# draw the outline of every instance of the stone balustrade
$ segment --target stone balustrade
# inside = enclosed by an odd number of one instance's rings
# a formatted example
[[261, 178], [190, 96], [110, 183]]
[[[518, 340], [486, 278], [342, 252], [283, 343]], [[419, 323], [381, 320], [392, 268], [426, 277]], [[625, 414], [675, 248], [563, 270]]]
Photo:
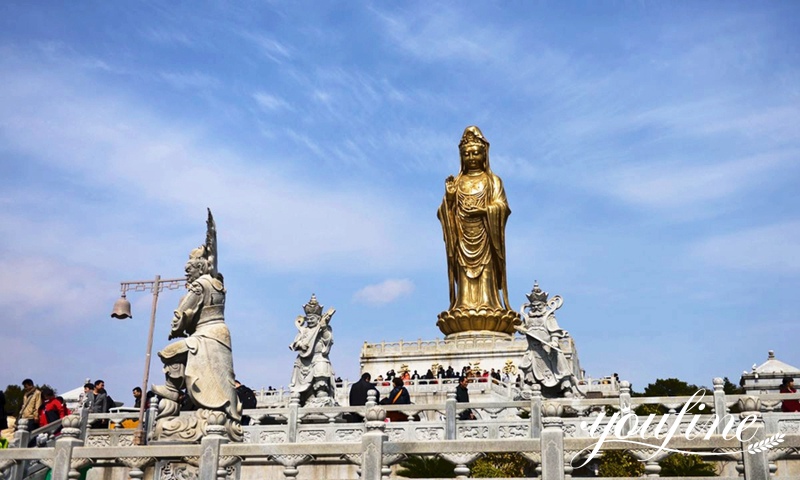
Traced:
[[[392, 465], [411, 455], [435, 455], [453, 462], [458, 479], [467, 477], [471, 463], [484, 454], [494, 452], [518, 452], [536, 466], [541, 478], [552, 480], [570, 479], [575, 459], [581, 460], [597, 441], [586, 429], [601, 415], [616, 411], [625, 412], [642, 405], [657, 405], [677, 412], [691, 397], [631, 397], [625, 383], [619, 399], [543, 399], [537, 390], [526, 390], [522, 401], [456, 403], [452, 394], [442, 403], [395, 406], [376, 405], [373, 400], [365, 407], [337, 407], [301, 408], [297, 403], [271, 408], [261, 408], [245, 411], [255, 422], [245, 427], [244, 441], [230, 444], [214, 424], [199, 444], [156, 444], [133, 446], [133, 430], [120, 428], [80, 430], [81, 418], [77, 414], [64, 419], [60, 438], [43, 448], [26, 448], [33, 433], [22, 428], [17, 432], [12, 449], [0, 450], [0, 478], [22, 480], [36, 464], [52, 469], [53, 480], [78, 479], [78, 471], [88, 465], [111, 472], [105, 478], [145, 478], [168, 479], [194, 476], [199, 479], [310, 478], [309, 470], [321, 465], [351, 466], [352, 474], [340, 478], [356, 478], [356, 470], [362, 479], [376, 480], [388, 477]], [[734, 404], [742, 413], [730, 414], [734, 428], [741, 427], [755, 436], [746, 444], [719, 431], [708, 434], [708, 441], [688, 440], [680, 435], [690, 428], [691, 419], [668, 414], [665, 431], [677, 423], [677, 433], [668, 446], [691, 452], [716, 451], [732, 466], [722, 478], [775, 479], [800, 478], [800, 414], [780, 412], [780, 401], [800, 395], [725, 395], [715, 378], [715, 390], [701, 400], [709, 413], [727, 414]], [[600, 451], [625, 449], [644, 460], [657, 450], [662, 441], [649, 438], [637, 446], [606, 441]], [[752, 453], [747, 452], [748, 444], [781, 434], [780, 446]], [[88, 415], [89, 424], [98, 419], [107, 419], [115, 426], [136, 415], [129, 413]], [[410, 416], [408, 422], [385, 422], [386, 411], [399, 410]], [[658, 476], [660, 469], [655, 458], [644, 463], [647, 476]], [[472, 409], [478, 420], [460, 421], [457, 413], [466, 408]], [[349, 413], [364, 415], [365, 422], [347, 423]], [[741, 426], [745, 413], [754, 415], [755, 423]], [[703, 425], [710, 416], [704, 414], [695, 425]], [[601, 431], [608, 423], [607, 415], [598, 424]]]

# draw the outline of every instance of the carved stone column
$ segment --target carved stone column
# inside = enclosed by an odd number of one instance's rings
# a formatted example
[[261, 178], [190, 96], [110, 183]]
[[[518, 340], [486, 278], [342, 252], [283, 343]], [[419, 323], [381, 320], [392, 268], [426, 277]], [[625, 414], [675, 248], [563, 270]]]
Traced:
[[456, 400], [456, 396], [455, 392], [447, 392], [447, 398], [445, 402], [445, 440], [456, 440], [456, 419], [457, 415]]
[[80, 416], [76, 415], [70, 415], [62, 419], [62, 435], [55, 441], [55, 449], [52, 468], [52, 480], [68, 480], [71, 478], [77, 478], [80, 476], [78, 469], [88, 464], [88, 459], [72, 459], [72, 453], [75, 446], [82, 446], [84, 442], [78, 438], [81, 432], [80, 428], [81, 420]]
[[[27, 448], [30, 441], [30, 434], [28, 420], [26, 419], [20, 419], [17, 423], [17, 429], [14, 435], [13, 445], [19, 448]], [[24, 476], [24, 472], [28, 462], [24, 460], [20, 460], [13, 465], [6, 477], [10, 480], [22, 480]]]
[[[623, 416], [632, 412], [631, 397], [631, 384], [627, 381], [622, 381], [620, 384], [620, 394], [619, 399], [620, 415]], [[633, 420], [628, 417], [622, 429], [623, 435], [626, 435], [631, 429], [633, 425]]]
[[367, 407], [365, 420], [366, 422], [366, 431], [362, 437], [362, 447], [363, 457], [361, 465], [362, 478], [366, 480], [381, 480], [383, 473], [383, 443], [388, 439], [384, 432], [385, 426], [386, 410], [373, 403]]
[[290, 443], [296, 443], [299, 418], [300, 394], [296, 392], [291, 393], [291, 394], [287, 419], [288, 432], [287, 433], [287, 441]]
[[222, 469], [222, 478], [226, 478], [225, 468], [220, 468], [220, 446], [228, 441], [225, 435], [226, 431], [225, 424], [226, 416], [224, 412], [216, 411], [212, 411], [208, 416], [206, 429], [207, 433], [201, 440], [201, 452], [199, 468], [199, 480], [217, 480], [219, 476], [219, 470]]
[[530, 393], [530, 438], [539, 438], [542, 430], [542, 402], [541, 387], [539, 384], [535, 384], [529, 387], [527, 385], [524, 389]]
[[543, 427], [541, 439], [542, 473], [541, 477], [545, 480], [564, 480], [564, 442], [563, 423], [561, 419], [557, 417], [545, 417], [543, 421]]
[[766, 439], [765, 426], [759, 409], [760, 403], [758, 399], [754, 397], [743, 397], [738, 403], [741, 410], [740, 417], [743, 423], [747, 417], [755, 417], [755, 423], [742, 430], [742, 438], [747, 438], [753, 435], [751, 439], [747, 442], [742, 442], [744, 469], [744, 476], [749, 480], [766, 480], [770, 477], [769, 468], [769, 464], [766, 449], [757, 448], [757, 443], [762, 442]]

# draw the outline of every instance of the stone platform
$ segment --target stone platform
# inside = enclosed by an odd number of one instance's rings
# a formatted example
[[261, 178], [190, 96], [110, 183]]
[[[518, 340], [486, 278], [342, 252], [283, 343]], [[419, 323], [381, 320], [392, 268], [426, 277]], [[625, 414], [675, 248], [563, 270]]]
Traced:
[[[527, 348], [527, 340], [519, 335], [512, 336], [495, 332], [480, 331], [457, 334], [445, 339], [407, 341], [371, 343], [365, 342], [362, 348], [360, 359], [361, 372], [369, 372], [375, 381], [378, 375], [385, 375], [387, 371], [392, 370], [399, 373], [405, 364], [412, 374], [416, 370], [421, 377], [437, 363], [443, 370], [451, 366], [458, 375], [464, 366], [489, 371], [493, 370], [508, 373], [512, 381], [520, 374], [519, 365]], [[581, 368], [572, 338], [564, 338], [560, 345], [578, 378], [583, 379], [585, 374]]]

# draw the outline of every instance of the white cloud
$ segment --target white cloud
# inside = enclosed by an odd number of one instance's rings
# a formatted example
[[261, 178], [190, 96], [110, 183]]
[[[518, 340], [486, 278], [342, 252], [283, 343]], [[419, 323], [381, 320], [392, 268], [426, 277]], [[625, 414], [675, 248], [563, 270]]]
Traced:
[[[0, 95], [0, 135], [9, 151], [34, 158], [52, 174], [66, 171], [71, 181], [97, 189], [123, 187], [114, 190], [114, 202], [136, 202], [151, 209], [124, 207], [126, 218], [159, 220], [169, 225], [186, 221], [187, 215], [201, 217], [206, 206], [212, 207], [232, 256], [291, 271], [331, 267], [352, 271], [372, 271], [407, 266], [403, 258], [414, 258], [414, 250], [425, 250], [401, 232], [413, 231], [413, 216], [369, 185], [335, 185], [325, 178], [299, 176], [273, 167], [287, 160], [265, 155], [257, 160], [213, 143], [198, 125], [181, 125], [159, 118], [133, 101], [104, 92], [88, 80], [53, 67], [39, 71], [0, 64], [7, 82]], [[87, 223], [87, 243], [98, 226], [87, 217], [75, 218], [67, 211], [73, 221]], [[349, 261], [353, 254], [372, 260], [358, 263]], [[80, 196], [57, 205], [70, 208], [69, 202], [85, 198]], [[62, 224], [64, 219], [53, 215], [49, 220]], [[115, 210], [111, 203], [98, 204]]]
[[268, 111], [273, 111], [288, 107], [287, 102], [280, 98], [265, 92], [256, 92], [253, 96], [259, 106]]
[[401, 297], [411, 294], [414, 290], [414, 285], [412, 281], [408, 279], [388, 279], [380, 283], [366, 286], [358, 291], [354, 295], [354, 300], [367, 304], [378, 305], [384, 305], [392, 302]]
[[260, 33], [250, 32], [239, 33], [244, 38], [253, 43], [263, 55], [279, 64], [292, 57], [289, 48], [285, 45], [271, 37]]
[[800, 273], [800, 221], [793, 221], [735, 232], [711, 237], [699, 243], [692, 248], [691, 255], [704, 263], [714, 266], [735, 270], [771, 273], [785, 273], [796, 274]]
[[587, 181], [596, 189], [634, 206], [657, 209], [678, 209], [677, 214], [683, 209], [686, 215], [696, 215], [691, 209], [704, 208], [707, 202], [722, 200], [756, 187], [763, 187], [765, 181], [776, 180], [775, 172], [790, 164], [794, 152], [782, 152], [780, 153], [759, 155], [719, 163], [699, 165], [688, 165], [682, 162], [662, 162], [650, 164], [612, 168], [605, 174], [597, 175]]

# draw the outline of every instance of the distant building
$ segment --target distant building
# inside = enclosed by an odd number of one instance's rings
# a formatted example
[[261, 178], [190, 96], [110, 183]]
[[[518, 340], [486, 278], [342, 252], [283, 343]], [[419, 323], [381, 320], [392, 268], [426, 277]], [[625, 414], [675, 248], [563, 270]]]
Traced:
[[776, 358], [773, 350], [769, 350], [767, 361], [757, 366], [754, 363], [750, 372], [744, 371], [740, 380], [740, 384], [744, 389], [746, 394], [773, 393], [779, 393], [779, 391], [783, 378], [787, 376], [795, 378], [796, 381], [800, 381], [800, 369], [782, 362]]

